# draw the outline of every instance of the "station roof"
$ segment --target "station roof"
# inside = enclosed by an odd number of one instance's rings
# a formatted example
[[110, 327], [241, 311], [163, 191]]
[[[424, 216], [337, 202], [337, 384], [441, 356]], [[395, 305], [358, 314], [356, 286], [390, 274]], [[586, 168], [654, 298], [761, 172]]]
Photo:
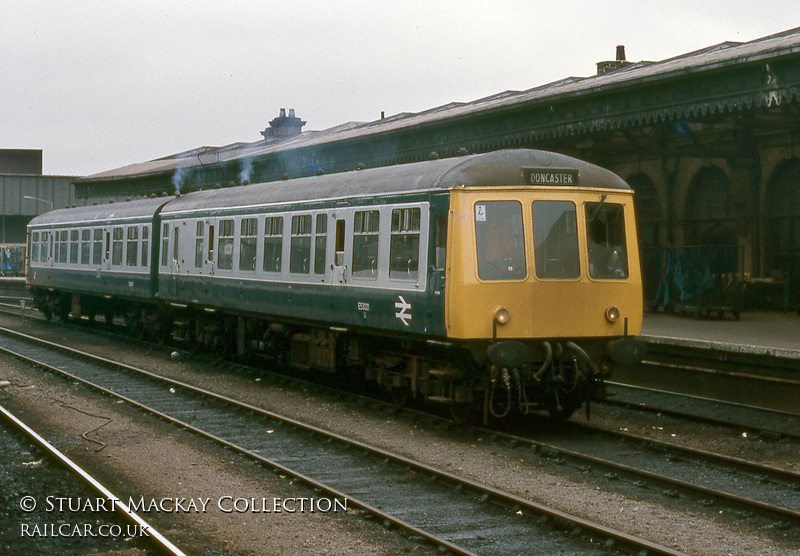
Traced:
[[634, 105], [624, 112], [589, 114], [547, 132], [551, 134], [570, 134], [578, 130], [591, 131], [595, 126], [624, 125], [683, 117], [700, 112], [732, 110], [737, 107], [759, 105], [770, 106], [800, 98], [800, 87], [796, 84], [783, 84], [771, 73], [770, 64], [800, 54], [800, 27], [748, 42], [726, 42], [661, 61], [633, 63], [611, 72], [585, 77], [571, 77], [523, 91], [507, 91], [470, 102], [461, 103], [455, 102], [417, 113], [403, 113], [366, 123], [351, 122], [321, 131], [307, 131], [290, 138], [272, 138], [250, 143], [236, 143], [220, 147], [206, 146], [158, 159], [129, 165], [76, 180], [76, 184], [122, 180], [160, 174], [167, 174], [197, 166], [257, 158], [300, 149], [322, 147], [329, 144], [344, 142], [476, 118], [514, 110], [549, 106], [567, 101], [601, 97], [606, 93], [620, 93], [645, 87], [659, 86], [701, 74], [708, 74], [746, 65], [766, 66], [766, 83], [756, 90], [731, 91], [723, 97], [712, 98], [674, 99], [664, 98], [659, 106], [639, 109]]

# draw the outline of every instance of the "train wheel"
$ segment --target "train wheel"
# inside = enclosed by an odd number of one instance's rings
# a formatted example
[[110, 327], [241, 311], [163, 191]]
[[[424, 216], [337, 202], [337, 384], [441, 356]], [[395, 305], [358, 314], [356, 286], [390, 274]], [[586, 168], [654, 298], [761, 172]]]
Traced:
[[547, 409], [549, 415], [552, 419], [559, 420], [563, 421], [569, 419], [573, 414], [576, 411], [577, 407], [573, 406], [560, 406], [556, 407], [551, 407]]
[[396, 408], [401, 408], [406, 406], [411, 398], [411, 390], [405, 387], [401, 387], [392, 389], [389, 394], [392, 405]]
[[58, 309], [58, 315], [60, 322], [64, 323], [68, 323], [70, 318], [70, 311], [68, 307], [62, 307]]
[[477, 415], [476, 408], [474, 403], [452, 403], [450, 407], [451, 418], [455, 424], [462, 424], [470, 422], [473, 422]]

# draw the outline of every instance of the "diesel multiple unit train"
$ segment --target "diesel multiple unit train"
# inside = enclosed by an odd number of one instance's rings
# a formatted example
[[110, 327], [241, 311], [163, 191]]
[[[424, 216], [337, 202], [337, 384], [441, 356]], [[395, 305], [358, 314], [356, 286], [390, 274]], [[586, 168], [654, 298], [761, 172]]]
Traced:
[[562, 418], [603, 393], [603, 380], [617, 364], [630, 364], [641, 358], [642, 295], [632, 191], [621, 178], [596, 166], [563, 155], [520, 149], [205, 191], [182, 195], [51, 211], [33, 219], [28, 227], [29, 255], [27, 278], [37, 308], [47, 316], [123, 319], [136, 334], [183, 340], [196, 347], [275, 359], [300, 370], [329, 371], [352, 381], [372, 381], [399, 403], [410, 398], [451, 406], [455, 415], [474, 408], [486, 418], [543, 410]]

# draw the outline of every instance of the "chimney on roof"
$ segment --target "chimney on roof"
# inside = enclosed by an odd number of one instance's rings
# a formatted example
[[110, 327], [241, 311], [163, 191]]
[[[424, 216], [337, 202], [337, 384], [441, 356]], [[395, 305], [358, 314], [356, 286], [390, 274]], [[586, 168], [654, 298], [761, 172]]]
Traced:
[[260, 132], [264, 139], [277, 138], [286, 138], [295, 136], [301, 134], [301, 128], [307, 123], [295, 116], [295, 109], [289, 109], [288, 117], [285, 108], [281, 108], [278, 117], [269, 122], [270, 127]]
[[618, 45], [616, 48], [616, 60], [597, 62], [597, 75], [600, 75], [618, 70], [633, 63], [626, 60], [624, 45]]

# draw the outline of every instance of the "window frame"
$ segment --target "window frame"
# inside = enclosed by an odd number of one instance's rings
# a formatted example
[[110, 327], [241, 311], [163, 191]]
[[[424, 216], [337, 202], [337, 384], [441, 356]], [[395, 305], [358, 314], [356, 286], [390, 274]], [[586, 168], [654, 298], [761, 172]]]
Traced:
[[265, 221], [262, 248], [263, 257], [262, 266], [262, 271], [272, 274], [277, 274], [282, 273], [284, 217], [283, 215], [270, 214], [265, 217]]
[[[476, 255], [476, 272], [479, 280], [487, 282], [511, 281], [516, 282], [525, 281], [528, 277], [527, 253], [529, 249], [526, 244], [524, 207], [522, 202], [516, 199], [478, 199], [473, 204], [473, 213], [472, 217], [474, 228], [473, 243]], [[496, 212], [504, 205], [507, 212], [511, 205], [515, 205], [513, 222], [509, 219], [510, 214], [500, 214]], [[489, 209], [490, 205], [492, 214], [490, 218]]]
[[309, 275], [311, 270], [312, 244], [312, 214], [294, 214], [292, 217], [292, 226], [290, 236], [290, 259], [289, 270], [290, 274], [303, 275]]
[[257, 217], [244, 217], [240, 220], [239, 255], [239, 262], [238, 267], [240, 271], [251, 272], [255, 272], [257, 267], [258, 222]]
[[[393, 280], [414, 281], [418, 280], [419, 276], [422, 210], [419, 206], [392, 208], [391, 217], [391, 226], [389, 242], [389, 278]], [[395, 259], [399, 260], [402, 267], [402, 261], [410, 255], [414, 255], [412, 259], [408, 259], [414, 264], [408, 264], [405, 271], [393, 268]], [[407, 246], [402, 245], [411, 239], [412, 246]], [[398, 253], [403, 250], [407, 255]]]
[[[580, 244], [578, 226], [578, 207], [576, 202], [570, 199], [536, 199], [531, 204], [531, 215], [533, 223], [534, 263], [534, 272], [538, 280], [549, 281], [576, 281], [581, 279], [582, 271], [582, 262], [580, 252]], [[542, 219], [535, 213], [537, 204], [550, 206], [557, 205], [570, 205], [572, 209], [569, 225], [574, 239], [567, 248], [572, 249], [570, 260], [560, 256], [554, 259], [547, 259], [547, 249], [537, 241], [537, 231], [542, 229], [539, 224]], [[563, 216], [570, 213], [562, 210], [558, 217], [550, 225], [547, 231], [547, 236], [543, 241], [548, 241], [553, 230]], [[548, 271], [547, 264], [550, 260], [561, 261], [561, 268], [559, 273]], [[568, 268], [564, 265], [568, 263], [575, 266]], [[561, 235], [552, 237], [558, 239], [565, 236]]]
[[[381, 264], [380, 259], [380, 209], [364, 209], [355, 211], [353, 216], [352, 249], [350, 260], [350, 275], [355, 279], [376, 280], [380, 273]], [[372, 255], [374, 250], [374, 260]]]

